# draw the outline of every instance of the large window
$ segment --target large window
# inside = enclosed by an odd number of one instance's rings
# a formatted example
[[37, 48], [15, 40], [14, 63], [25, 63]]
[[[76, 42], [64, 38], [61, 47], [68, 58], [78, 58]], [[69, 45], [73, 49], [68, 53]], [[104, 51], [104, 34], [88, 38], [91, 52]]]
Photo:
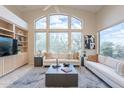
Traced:
[[41, 19], [40, 18], [37, 22], [36, 20], [36, 29], [46, 29], [46, 17], [45, 17]]
[[41, 32], [43, 33], [36, 32], [38, 33], [35, 33], [35, 46], [36, 52], [44, 50], [46, 50], [46, 33]]
[[123, 44], [124, 38], [124, 23], [120, 23], [122, 24], [119, 24], [115, 26], [109, 28], [100, 32], [100, 54], [103, 55], [112, 57], [117, 59], [121, 59], [124, 60], [124, 42]]
[[50, 33], [50, 51], [53, 52], [61, 53], [62, 52], [68, 52], [68, 34], [66, 33]]
[[71, 47], [73, 52], [76, 52], [81, 50], [81, 44], [82, 40], [81, 42], [82, 39], [81, 32], [72, 32], [71, 35], [71, 39], [72, 47]]
[[81, 38], [82, 34], [82, 21], [74, 17], [66, 15], [55, 14], [53, 15], [49, 15], [45, 17], [41, 18], [38, 20], [36, 20], [35, 25], [35, 34], [36, 32], [35, 37], [36, 37], [35, 40], [35, 50], [36, 52], [40, 50], [40, 51], [44, 50], [52, 52], [58, 52], [56, 53], [65, 52], [63, 53], [70, 51], [70, 50], [74, 52], [77, 52], [81, 50], [81, 46], [82, 42]]
[[81, 29], [82, 25], [81, 27], [81, 21], [73, 17], [71, 19], [71, 29]]
[[50, 16], [50, 28], [53, 29], [67, 29], [68, 27], [68, 16], [60, 15], [54, 15]]

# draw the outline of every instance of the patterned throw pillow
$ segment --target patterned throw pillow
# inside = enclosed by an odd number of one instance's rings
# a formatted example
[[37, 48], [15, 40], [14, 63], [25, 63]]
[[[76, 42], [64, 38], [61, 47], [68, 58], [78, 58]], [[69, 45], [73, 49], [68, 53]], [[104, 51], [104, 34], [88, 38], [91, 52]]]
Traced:
[[119, 62], [116, 66], [116, 71], [119, 75], [124, 76], [124, 63], [123, 62]]

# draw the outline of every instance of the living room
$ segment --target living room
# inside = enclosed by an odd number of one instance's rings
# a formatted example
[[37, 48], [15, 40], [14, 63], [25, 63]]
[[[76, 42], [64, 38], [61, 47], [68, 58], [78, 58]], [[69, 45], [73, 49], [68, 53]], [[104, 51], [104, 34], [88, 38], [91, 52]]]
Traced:
[[4, 5], [0, 5], [0, 87], [5, 88], [67, 88], [124, 88], [124, 60], [124, 43], [123, 45], [124, 37], [124, 28], [123, 24], [124, 17], [124, 13], [122, 13], [124, 6], [122, 5], [56, 5], [6, 5], [2, 4]]

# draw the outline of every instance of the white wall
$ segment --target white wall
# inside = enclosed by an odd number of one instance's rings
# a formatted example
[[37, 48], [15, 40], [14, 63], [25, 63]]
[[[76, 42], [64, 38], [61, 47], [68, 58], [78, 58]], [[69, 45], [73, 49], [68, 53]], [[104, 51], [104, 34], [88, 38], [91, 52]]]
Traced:
[[102, 29], [104, 29], [113, 25], [117, 24], [121, 22], [124, 22], [124, 11], [123, 13], [124, 9], [124, 5], [108, 5], [110, 6], [106, 6], [99, 11], [96, 15], [97, 21], [97, 29], [98, 31]]
[[[24, 15], [23, 17], [24, 13], [20, 12], [17, 8], [11, 7], [11, 5], [6, 5], [3, 7], [5, 7], [12, 12], [21, 18], [24, 19]], [[13, 5], [12, 4], [12, 6], [13, 6]]]

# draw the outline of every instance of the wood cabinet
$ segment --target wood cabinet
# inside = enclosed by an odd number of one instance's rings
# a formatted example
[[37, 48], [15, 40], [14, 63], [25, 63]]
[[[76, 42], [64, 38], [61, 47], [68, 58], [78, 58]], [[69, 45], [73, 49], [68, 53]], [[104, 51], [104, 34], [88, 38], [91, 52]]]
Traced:
[[11, 37], [9, 38], [17, 39], [18, 43], [18, 49], [20, 49], [19, 53], [16, 55], [12, 55], [8, 56], [0, 57], [0, 76], [4, 75], [12, 71], [21, 66], [22, 66], [28, 62], [27, 59], [28, 54], [27, 56], [27, 54], [28, 50], [27, 52], [28, 48], [28, 31], [26, 30], [23, 29], [25, 28], [22, 28], [19, 26], [15, 24], [1, 18], [0, 19], [0, 36]]
[[8, 73], [13, 70], [13, 56], [7, 56], [5, 57], [4, 58], [4, 72], [5, 74]]
[[3, 74], [3, 58], [0, 58], [0, 76], [4, 75]]
[[[4, 9], [4, 13], [1, 15], [0, 13], [0, 36], [11, 37], [9, 38], [17, 39], [18, 41], [18, 46], [19, 44], [21, 45], [20, 50], [21, 53], [19, 53], [16, 55], [12, 55], [8, 56], [0, 57], [0, 76], [4, 75], [10, 72], [23, 65], [27, 63], [28, 62], [27, 59], [28, 42], [28, 31], [26, 30], [27, 28], [27, 23], [16, 16], [6, 9], [3, 8], [5, 7], [0, 6], [0, 12], [3, 12]], [[11, 17], [6, 16], [8, 13]]]
[[22, 53], [15, 55], [3, 57], [0, 57], [0, 76], [4, 75], [22, 66], [28, 63], [27, 57], [27, 55], [28, 57], [27, 52], [23, 53]]
[[9, 37], [14, 38], [13, 24], [11, 24], [5, 21], [0, 19], [0, 35], [6, 36]]

